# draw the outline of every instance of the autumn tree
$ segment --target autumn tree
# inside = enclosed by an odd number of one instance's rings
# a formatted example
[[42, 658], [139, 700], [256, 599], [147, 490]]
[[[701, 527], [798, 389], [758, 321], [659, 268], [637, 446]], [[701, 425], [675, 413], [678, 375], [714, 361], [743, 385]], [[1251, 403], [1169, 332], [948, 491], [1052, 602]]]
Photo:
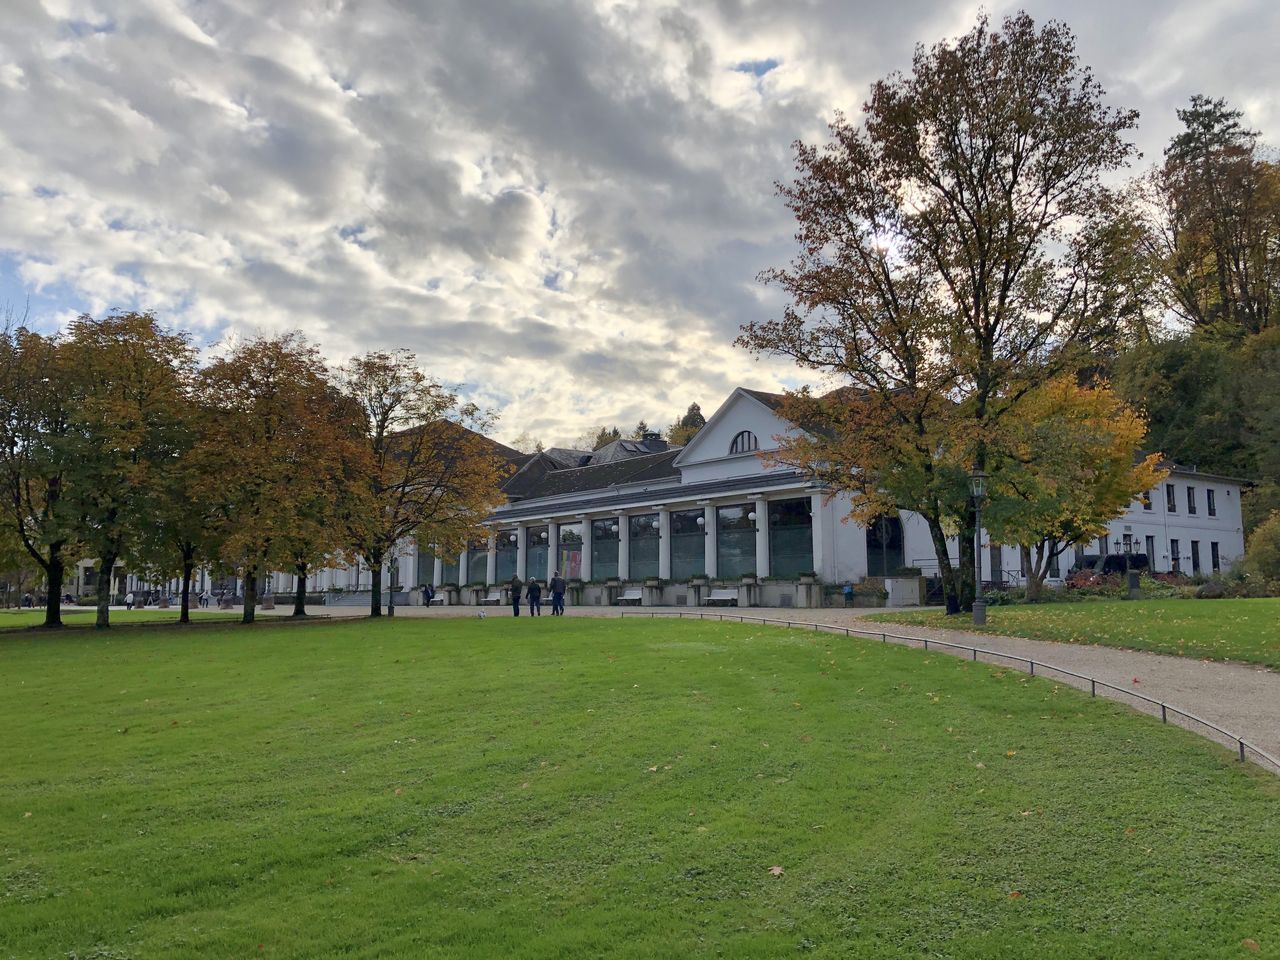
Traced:
[[58, 340], [8, 322], [0, 332], [0, 479], [3, 483], [5, 524], [44, 576], [47, 594], [44, 627], [61, 627], [61, 604], [67, 560], [77, 558], [78, 517], [67, 497], [67, 479], [75, 453], [71, 438], [71, 394]]
[[1018, 545], [1027, 577], [1027, 600], [1038, 600], [1051, 567], [1071, 545], [1087, 542], [1106, 533], [1109, 522], [1118, 517], [1143, 493], [1152, 489], [1166, 476], [1158, 454], [1140, 455], [1146, 432], [1144, 418], [1118, 398], [1108, 386], [1085, 387], [1070, 377], [1060, 377], [1027, 394], [1017, 415], [1005, 421], [1005, 434], [993, 450], [989, 504], [984, 510], [984, 524], [995, 542]]
[[[1120, 336], [1114, 277], [1107, 270], [1109, 208], [1101, 177], [1125, 164], [1134, 150], [1126, 138], [1137, 114], [1105, 106], [1102, 89], [1076, 55], [1074, 35], [1057, 21], [1039, 27], [1024, 13], [993, 27], [986, 16], [957, 41], [916, 49], [911, 71], [876, 82], [859, 125], [837, 115], [826, 146], [796, 143], [797, 178], [778, 189], [796, 218], [800, 251], [789, 266], [764, 272], [762, 279], [783, 289], [792, 300], [781, 319], [745, 325], [738, 342], [756, 352], [789, 356], [801, 366], [851, 389], [801, 401], [824, 422], [851, 420], [834, 488], [851, 490], [863, 502], [885, 499], [874, 477], [892, 477], [898, 507], [919, 510], [931, 533], [950, 611], [973, 598], [973, 503], [955, 501], [963, 477], [973, 468], [989, 471], [992, 439], [1034, 386], [1088, 362]], [[878, 435], [894, 460], [852, 439], [859, 428]], [[962, 562], [955, 568], [946, 549], [947, 531], [959, 529]]]
[[134, 558], [137, 534], [154, 523], [163, 509], [162, 499], [171, 495], [164, 476], [189, 445], [187, 410], [195, 356], [185, 335], [165, 331], [150, 313], [114, 313], [98, 320], [85, 314], [73, 321], [59, 349], [70, 397], [67, 438], [68, 452], [66, 502], [77, 518], [85, 551], [97, 560], [97, 628], [108, 628], [116, 561]]
[[[300, 526], [305, 523], [305, 508], [330, 479], [334, 454], [331, 388], [327, 370], [317, 350], [296, 333], [276, 337], [263, 337], [242, 343], [203, 370], [198, 385], [203, 407], [217, 412], [198, 451], [203, 460], [196, 467], [203, 479], [195, 493], [217, 505], [216, 535], [220, 544], [219, 560], [238, 571], [244, 582], [244, 623], [254, 621], [258, 577], [291, 561]], [[341, 529], [329, 526], [332, 547], [340, 545]]]
[[691, 403], [685, 414], [679, 418], [668, 428], [667, 439], [671, 444], [683, 446], [688, 443], [706, 423], [706, 419], [697, 403]]
[[341, 371], [341, 387], [360, 412], [361, 454], [355, 476], [355, 490], [346, 526], [349, 543], [370, 568], [372, 579], [371, 616], [381, 616], [382, 567], [399, 545], [414, 536], [440, 550], [458, 550], [483, 533], [480, 523], [503, 499], [498, 486], [507, 468], [488, 440], [479, 434], [490, 422], [474, 404], [460, 402], [456, 395], [424, 375], [411, 351], [372, 352], [349, 362]]
[[1163, 164], [1134, 186], [1149, 212], [1143, 245], [1163, 286], [1166, 305], [1196, 330], [1220, 332], [1238, 338], [1280, 324], [1280, 166], [1260, 154], [1257, 132], [1243, 127], [1241, 111], [1220, 100], [1197, 95], [1177, 114], [1184, 127], [1167, 146]]

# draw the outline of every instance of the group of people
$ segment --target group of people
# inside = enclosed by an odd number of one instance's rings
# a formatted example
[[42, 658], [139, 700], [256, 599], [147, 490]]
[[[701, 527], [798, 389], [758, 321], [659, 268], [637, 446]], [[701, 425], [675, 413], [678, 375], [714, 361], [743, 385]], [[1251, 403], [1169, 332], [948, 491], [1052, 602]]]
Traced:
[[[529, 616], [540, 616], [543, 588], [539, 581], [535, 579], [522, 583], [518, 575], [514, 575], [509, 583], [510, 599], [514, 616], [519, 617], [522, 598], [529, 604]], [[564, 615], [564, 597], [566, 590], [566, 582], [556, 570], [548, 583], [551, 600], [551, 615]]]

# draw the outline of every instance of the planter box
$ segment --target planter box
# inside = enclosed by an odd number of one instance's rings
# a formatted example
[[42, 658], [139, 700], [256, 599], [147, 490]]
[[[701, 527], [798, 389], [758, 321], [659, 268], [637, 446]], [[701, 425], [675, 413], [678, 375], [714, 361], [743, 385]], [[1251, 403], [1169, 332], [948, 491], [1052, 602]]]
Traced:
[[888, 598], [885, 605], [889, 607], [896, 607], [919, 606], [924, 595], [923, 578], [919, 577], [888, 577], [884, 580], [885, 588], [888, 592]]

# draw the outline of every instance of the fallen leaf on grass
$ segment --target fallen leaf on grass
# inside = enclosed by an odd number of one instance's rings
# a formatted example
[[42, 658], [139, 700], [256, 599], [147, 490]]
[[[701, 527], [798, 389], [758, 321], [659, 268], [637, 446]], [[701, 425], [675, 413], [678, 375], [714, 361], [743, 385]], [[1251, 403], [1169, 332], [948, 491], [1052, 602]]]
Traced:
[[1260, 944], [1255, 940], [1251, 938], [1246, 938], [1241, 941], [1241, 947], [1255, 953], [1260, 951]]
[[1008, 750], [1005, 754], [1007, 758], [1011, 758], [1016, 755], [1017, 751], [1013, 750]]
[[979, 762], [975, 765], [977, 769], [985, 769], [985, 764], [981, 762]]
[[781, 866], [775, 865], [770, 867], [768, 871], [771, 875], [776, 877], [784, 875], [784, 870]]
[[1019, 891], [1015, 890], [1009, 893], [1009, 899], [1019, 899], [1024, 898], [1024, 894]]
[[401, 788], [396, 788], [394, 791], [394, 795], [397, 796], [401, 796], [403, 792]]

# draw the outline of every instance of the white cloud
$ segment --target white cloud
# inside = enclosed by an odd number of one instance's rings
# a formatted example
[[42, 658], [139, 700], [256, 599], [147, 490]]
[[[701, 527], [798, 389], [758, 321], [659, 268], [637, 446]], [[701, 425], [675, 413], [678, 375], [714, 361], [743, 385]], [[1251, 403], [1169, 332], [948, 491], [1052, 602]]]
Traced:
[[[301, 327], [336, 360], [374, 346], [416, 349], [428, 370], [502, 412], [501, 433], [565, 441], [593, 422], [668, 422], [694, 400], [710, 409], [737, 383], [770, 388], [797, 375], [786, 363], [755, 360], [730, 345], [739, 324], [777, 310], [777, 296], [755, 284], [755, 273], [790, 256], [793, 230], [771, 184], [791, 171], [790, 141], [820, 138], [835, 108], [855, 114], [871, 81], [909, 63], [913, 44], [960, 32], [973, 20], [974, 3], [745, 0], [614, 0], [517, 3], [498, 0], [321, 1], [13, 0], [0, 8], [0, 246], [31, 290], [70, 290], [77, 309], [146, 306], [204, 338]], [[1256, 30], [1232, 37], [1216, 19], [1161, 18], [1159, 3], [1118, 6], [1089, 0], [1071, 14], [1082, 54], [1122, 103], [1145, 109], [1144, 146], [1157, 148], [1173, 127], [1172, 106], [1201, 89], [1241, 102], [1255, 126], [1276, 118], [1276, 61], [1258, 56], [1247, 70], [1232, 50], [1252, 50], [1280, 27], [1266, 2], [1236, 2], [1230, 23], [1254, 17]], [[1175, 81], [1159, 52], [1138, 42], [1148, 35], [1176, 44], [1184, 65]], [[1207, 45], [1191, 85], [1189, 63], [1201, 36]], [[759, 76], [739, 64], [777, 62]], [[1033, 15], [1051, 14], [1047, 3], [1029, 3]], [[66, 319], [61, 305], [45, 322]]]

